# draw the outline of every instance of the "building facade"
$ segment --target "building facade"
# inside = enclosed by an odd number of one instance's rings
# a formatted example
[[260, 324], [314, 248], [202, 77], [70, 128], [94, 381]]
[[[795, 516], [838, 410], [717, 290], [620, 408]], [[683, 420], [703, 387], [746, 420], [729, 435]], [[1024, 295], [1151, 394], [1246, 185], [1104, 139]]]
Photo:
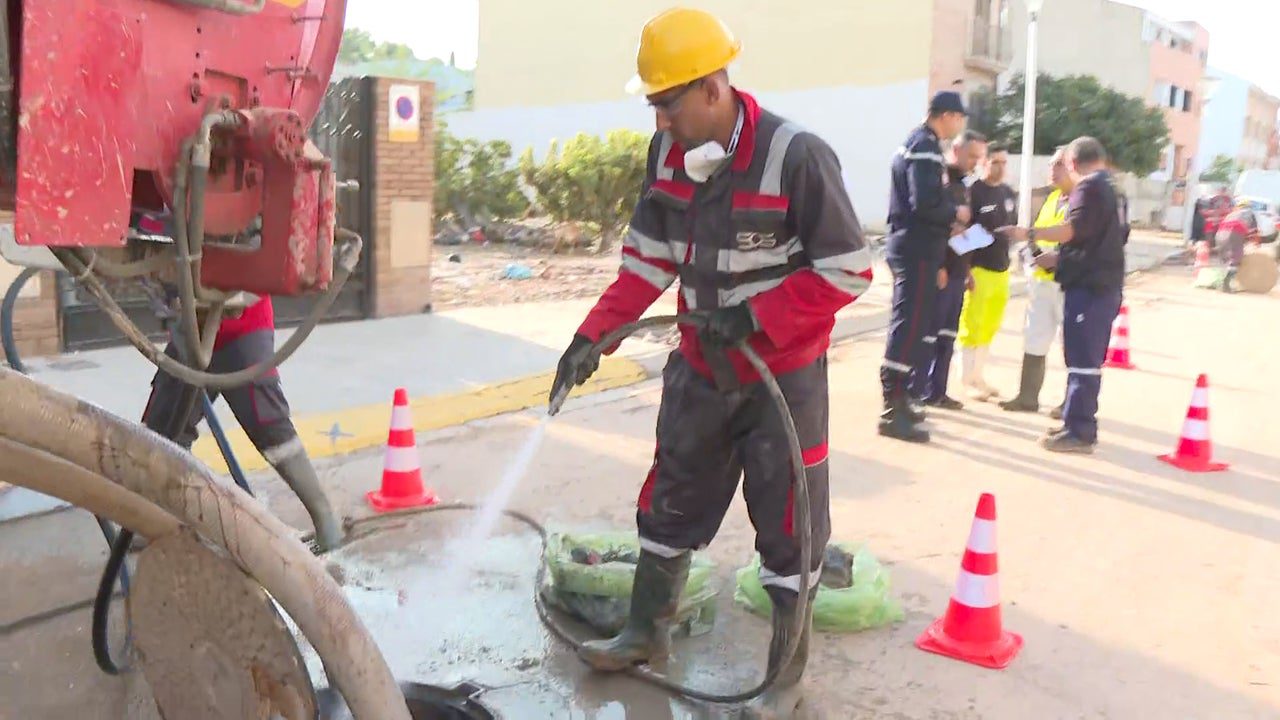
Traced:
[[1201, 93], [1208, 55], [1209, 36], [1207, 31], [1196, 23], [1167, 21], [1149, 12], [1145, 15], [1143, 39], [1150, 51], [1150, 68], [1149, 103], [1161, 108], [1170, 130], [1170, 141], [1165, 153], [1164, 169], [1167, 176], [1179, 181], [1189, 177], [1198, 152], [1203, 101]]
[[[993, 87], [1013, 50], [1008, 37], [1009, 0], [796, 0], [790, 4], [760, 0], [703, 0], [698, 6], [721, 17], [743, 41], [743, 54], [731, 70], [734, 84], [756, 95], [765, 107], [824, 137], [840, 156], [846, 185], [862, 222], [874, 231], [885, 226], [889, 189], [889, 161], [910, 129], [923, 120], [931, 91], [955, 88], [967, 93], [980, 86]], [[631, 0], [627, 3], [568, 0], [486, 0], [481, 3], [474, 110], [448, 115], [450, 132], [486, 140], [507, 140], [518, 153], [529, 147], [541, 155], [553, 139], [563, 140], [580, 132], [599, 134], [622, 128], [651, 132], [655, 118], [643, 99], [626, 95], [622, 87], [635, 71], [635, 52], [643, 22], [672, 5], [670, 0]]]
[[[1047, 1], [1040, 15], [1037, 63], [1041, 72], [1054, 76], [1093, 75], [1104, 85], [1124, 94], [1144, 99], [1149, 105], [1162, 108], [1170, 131], [1170, 142], [1165, 154], [1163, 171], [1168, 178], [1185, 179], [1199, 148], [1201, 107], [1200, 90], [1208, 56], [1209, 34], [1199, 24], [1169, 21], [1144, 9], [1111, 0], [1073, 0], [1069, 2]], [[1014, 2], [1011, 14], [1013, 48], [1010, 75], [1025, 68], [1027, 15], [1024, 3]]]
[[1280, 114], [1280, 99], [1267, 93], [1254, 84], [1249, 89], [1240, 153], [1236, 156], [1243, 169], [1270, 169], [1275, 160], [1277, 148], [1277, 121]]
[[1207, 76], [1215, 82], [1215, 89], [1204, 109], [1199, 153], [1197, 159], [1200, 169], [1205, 169], [1219, 156], [1230, 158], [1242, 169], [1272, 169], [1276, 162], [1277, 117], [1280, 113], [1280, 98], [1268, 94], [1245, 78], [1210, 67]]

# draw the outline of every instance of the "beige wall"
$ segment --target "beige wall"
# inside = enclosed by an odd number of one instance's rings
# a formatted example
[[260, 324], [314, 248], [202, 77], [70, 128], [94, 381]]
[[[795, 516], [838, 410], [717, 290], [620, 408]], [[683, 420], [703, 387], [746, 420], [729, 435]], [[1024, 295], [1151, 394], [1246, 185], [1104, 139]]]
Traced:
[[[771, 0], [703, 0], [696, 5], [720, 16], [744, 42], [744, 51], [734, 72], [740, 85], [758, 92], [797, 90], [849, 85], [870, 86], [889, 85], [925, 78], [929, 75], [930, 33], [919, 30], [930, 27], [933, 0], [794, 0], [790, 4]], [[478, 110], [516, 106], [550, 106], [626, 99], [623, 86], [634, 72], [638, 36], [645, 21], [673, 4], [672, 0], [481, 0], [475, 104]]]
[[929, 75], [930, 94], [943, 90], [959, 89], [953, 85], [958, 79], [966, 86], [960, 90], [969, 89], [965, 60], [969, 34], [972, 21], [972, 0], [934, 0], [931, 23], [931, 33]]
[[[1103, 84], [1126, 94], [1147, 99], [1150, 91], [1150, 55], [1143, 38], [1144, 10], [1105, 0], [1051, 0], [1045, 3], [1038, 29], [1038, 65], [1040, 71], [1056, 76], [1079, 74], [1096, 76]], [[1011, 6], [1010, 21], [1014, 49], [1009, 72], [1022, 72], [1026, 62], [1027, 16], [1024, 2], [1014, 1]]]
[[[976, 0], [934, 0], [932, 16], [932, 32], [929, 81], [930, 93], [954, 89], [957, 79], [961, 82], [960, 91], [965, 94], [984, 88], [995, 89], [998, 75], [1008, 69], [1009, 44], [999, 45], [1011, 41], [1011, 33], [1006, 31], [1001, 38], [995, 31], [999, 23], [1000, 9], [1003, 4], [1016, 4], [1023, 0], [982, 0], [989, 8], [985, 26], [979, 29], [975, 21]], [[983, 47], [975, 47], [975, 35], [980, 32], [984, 35]]]
[[1280, 98], [1269, 95], [1254, 85], [1250, 90], [1246, 107], [1245, 124], [1239, 160], [1247, 169], [1258, 168], [1265, 168], [1271, 151], [1277, 129], [1277, 116], [1280, 111]]

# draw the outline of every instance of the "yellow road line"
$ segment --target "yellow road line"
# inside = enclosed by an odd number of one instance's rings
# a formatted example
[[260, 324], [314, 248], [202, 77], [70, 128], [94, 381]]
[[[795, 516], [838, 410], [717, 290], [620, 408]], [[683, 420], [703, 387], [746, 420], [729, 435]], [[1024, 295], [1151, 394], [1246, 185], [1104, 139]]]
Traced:
[[[453, 394], [410, 398], [415, 431], [426, 432], [534, 407], [546, 403], [555, 373], [546, 373], [501, 383], [486, 385]], [[313, 459], [341, 455], [386, 444], [392, 399], [389, 389], [386, 403], [293, 418], [294, 423], [308, 453]], [[584, 385], [575, 390], [574, 395], [579, 396], [617, 388], [643, 381], [648, 375], [640, 363], [624, 358], [610, 357], [604, 359], [597, 373]], [[230, 422], [227, 436], [237, 459], [246, 473], [264, 469], [269, 466], [252, 445], [242, 429]], [[226, 473], [228, 469], [212, 436], [206, 433], [194, 445], [192, 453], [217, 473]]]

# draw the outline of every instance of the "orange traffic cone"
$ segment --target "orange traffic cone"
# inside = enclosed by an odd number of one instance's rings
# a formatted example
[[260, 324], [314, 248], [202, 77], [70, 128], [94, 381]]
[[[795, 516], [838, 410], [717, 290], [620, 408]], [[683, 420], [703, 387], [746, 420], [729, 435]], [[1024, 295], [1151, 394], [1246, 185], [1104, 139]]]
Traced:
[[1110, 340], [1104, 367], [1108, 367], [1124, 369], [1133, 369], [1137, 366], [1132, 364], [1130, 356], [1129, 339], [1129, 319], [1127, 305], [1122, 305], [1119, 313], [1113, 322]]
[[1018, 634], [1003, 630], [998, 589], [995, 498], [989, 493], [983, 493], [979, 499], [954, 592], [944, 617], [937, 620], [917, 638], [916, 645], [921, 649], [993, 669], [1003, 669], [1011, 662], [1023, 645], [1023, 638]]
[[1210, 247], [1208, 242], [1203, 240], [1196, 243], [1195, 260], [1193, 270], [1197, 271], [1209, 267], [1211, 260]]
[[1194, 472], [1211, 472], [1225, 470], [1230, 466], [1226, 463], [1212, 461], [1212, 446], [1209, 429], [1208, 384], [1207, 374], [1200, 374], [1198, 378], [1186, 416], [1179, 443], [1175, 453], [1160, 456], [1159, 459], [1182, 469]]
[[434, 505], [438, 500], [433, 492], [425, 487], [422, 479], [420, 462], [406, 390], [400, 387], [395, 394], [380, 490], [367, 493], [367, 501], [378, 513], [414, 507]]

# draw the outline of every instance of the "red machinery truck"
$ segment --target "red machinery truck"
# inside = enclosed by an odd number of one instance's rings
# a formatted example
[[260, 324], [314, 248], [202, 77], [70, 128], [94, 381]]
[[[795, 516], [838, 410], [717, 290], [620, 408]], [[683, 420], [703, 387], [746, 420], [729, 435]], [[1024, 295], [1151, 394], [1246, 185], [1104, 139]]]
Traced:
[[[1, 249], [11, 263], [66, 269], [91, 293], [129, 340], [152, 362], [193, 385], [217, 389], [245, 383], [283, 361], [306, 335], [305, 325], [271, 361], [230, 376], [207, 373], [200, 361], [225, 313], [262, 295], [317, 295], [312, 327], [356, 264], [361, 240], [335, 227], [334, 168], [306, 136], [330, 80], [342, 33], [346, 0], [6, 0], [0, 7], [0, 209], [13, 214], [13, 231]], [[409, 720], [405, 697], [370, 636], [323, 567], [278, 519], [159, 436], [7, 369], [0, 368], [0, 479], [59, 497], [152, 540], [138, 557], [130, 617], [145, 676], [164, 717], [316, 718], [317, 696], [276, 607], [284, 609], [323, 660], [326, 673], [356, 717]], [[185, 365], [163, 355], [116, 305], [104, 282], [113, 279], [161, 281], [179, 288], [182, 333], [197, 360]], [[174, 218], [173, 238], [141, 237], [128, 231], [132, 213], [167, 210]]]

